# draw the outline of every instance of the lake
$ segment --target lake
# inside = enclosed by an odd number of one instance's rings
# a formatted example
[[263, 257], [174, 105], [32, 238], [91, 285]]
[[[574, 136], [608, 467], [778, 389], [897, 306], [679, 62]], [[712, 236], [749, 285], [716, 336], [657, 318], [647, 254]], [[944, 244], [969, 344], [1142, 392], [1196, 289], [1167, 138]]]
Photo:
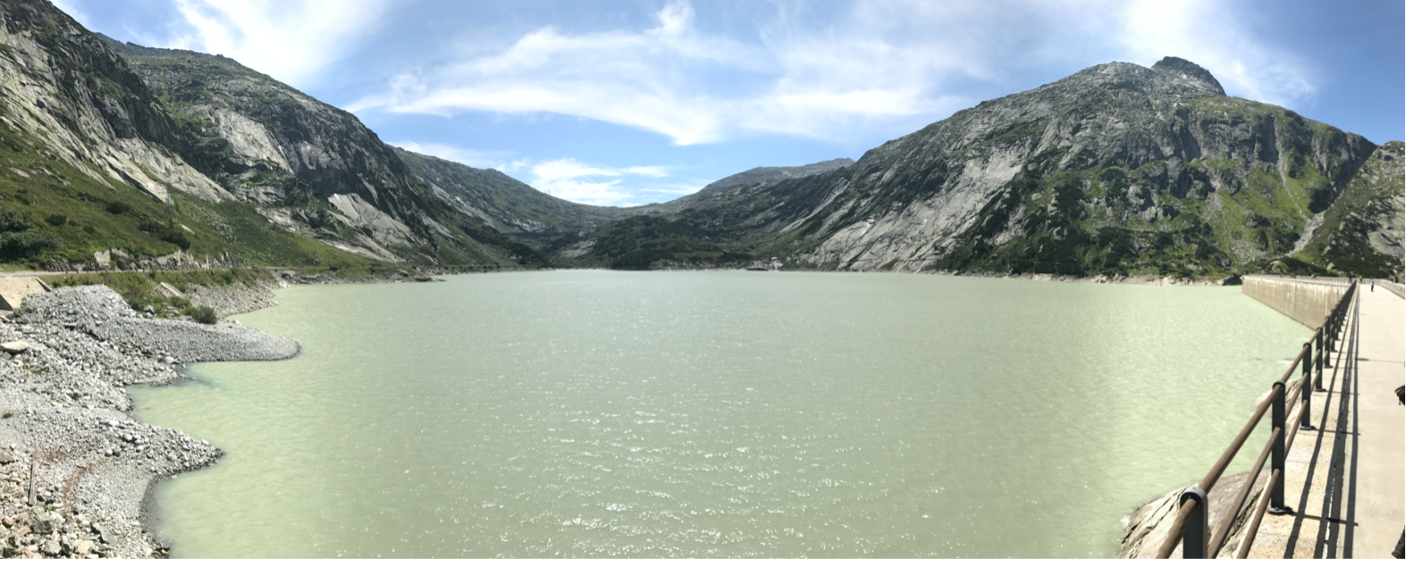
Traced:
[[[206, 439], [228, 452], [216, 466], [163, 482], [156, 487], [154, 525], [177, 557], [1113, 557], [1125, 515], [1134, 506], [1200, 479], [1251, 414], [1254, 400], [1285, 370], [1309, 330], [1230, 288], [1109, 285], [901, 274], [553, 271], [451, 276], [447, 283], [301, 286], [278, 291], [279, 306], [237, 317], [246, 324], [301, 341], [304, 353], [285, 362], [190, 365], [190, 382], [164, 388], [134, 388], [137, 418]], [[1246, 470], [1254, 456], [1242, 456], [1228, 472]]]

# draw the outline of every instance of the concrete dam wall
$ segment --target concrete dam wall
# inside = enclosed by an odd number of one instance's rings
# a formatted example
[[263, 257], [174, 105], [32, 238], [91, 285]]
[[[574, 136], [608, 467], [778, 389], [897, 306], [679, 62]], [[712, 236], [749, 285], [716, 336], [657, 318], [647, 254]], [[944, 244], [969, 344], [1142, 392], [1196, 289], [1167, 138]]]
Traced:
[[1342, 297], [1350, 282], [1349, 278], [1293, 278], [1262, 276], [1247, 276], [1243, 278], [1242, 292], [1258, 301], [1312, 329], [1319, 327], [1329, 313]]

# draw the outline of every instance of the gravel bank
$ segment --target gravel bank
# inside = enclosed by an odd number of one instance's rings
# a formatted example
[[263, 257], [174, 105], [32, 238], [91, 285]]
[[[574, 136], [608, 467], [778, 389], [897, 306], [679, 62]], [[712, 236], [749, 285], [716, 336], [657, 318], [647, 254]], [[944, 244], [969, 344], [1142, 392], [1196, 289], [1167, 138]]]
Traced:
[[214, 325], [202, 325], [186, 321], [146, 318], [132, 310], [120, 295], [105, 286], [63, 288], [54, 292], [32, 296], [26, 300], [16, 318], [22, 321], [57, 326], [89, 335], [96, 339], [113, 344], [126, 353], [180, 363], [219, 361], [275, 360], [290, 358], [298, 352], [298, 344], [291, 340], [230, 322], [220, 322]]
[[[0, 556], [160, 558], [166, 552], [143, 526], [145, 496], [156, 479], [210, 465], [223, 454], [218, 448], [180, 432], [137, 422], [128, 415], [133, 405], [123, 386], [136, 384], [163, 385], [183, 377], [175, 368], [182, 362], [285, 359], [299, 353], [296, 342], [226, 321], [211, 325], [145, 317], [134, 312], [118, 294], [104, 286], [84, 286], [29, 297], [12, 319], [0, 318], [0, 380], [0, 526]], [[226, 296], [230, 303], [249, 303], [248, 295]]]

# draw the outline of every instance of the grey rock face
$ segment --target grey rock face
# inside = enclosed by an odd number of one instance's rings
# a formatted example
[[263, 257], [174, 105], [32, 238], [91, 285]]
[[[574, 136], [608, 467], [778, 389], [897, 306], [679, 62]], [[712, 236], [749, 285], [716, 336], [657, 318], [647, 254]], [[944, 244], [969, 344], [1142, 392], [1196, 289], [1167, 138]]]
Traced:
[[1385, 277], [1404, 271], [1404, 253], [1405, 159], [1403, 142], [1393, 141], [1380, 146], [1357, 172], [1342, 196], [1333, 207], [1324, 213], [1322, 223], [1305, 246], [1306, 254], [1314, 259], [1329, 263], [1342, 270], [1369, 276]]
[[1211, 73], [1196, 64], [1181, 58], [1169, 56], [1162, 59], [1153, 66], [1153, 70], [1162, 72], [1168, 75], [1177, 77], [1192, 83], [1198, 83], [1205, 87], [1208, 93], [1214, 95], [1226, 95], [1220, 84]]
[[[725, 252], [783, 255], [791, 266], [821, 269], [984, 272], [1020, 274], [1197, 276], [1220, 278], [1241, 265], [1296, 252], [1376, 148], [1366, 140], [1275, 106], [1227, 96], [1212, 74], [1188, 61], [1169, 57], [1150, 68], [1119, 62], [1094, 66], [1034, 89], [983, 103], [867, 152], [859, 161], [841, 169], [732, 192], [729, 198], [684, 208], [668, 220], [689, 225], [671, 232], [696, 233], [700, 241], [734, 240], [722, 245]], [[592, 252], [632, 247], [631, 243], [598, 244]]]
[[199, 126], [192, 128], [191, 158], [199, 169], [237, 192], [240, 199], [269, 206], [309, 197], [356, 196], [378, 211], [378, 218], [364, 219], [360, 214], [343, 212], [339, 219], [355, 228], [367, 227], [375, 240], [410, 246], [431, 233], [412, 233], [412, 226], [421, 227], [426, 205], [421, 188], [394, 153], [351, 114], [328, 105], [227, 58], [182, 50], [149, 48], [107, 39], [108, 45], [123, 55], [154, 93], [171, 95], [180, 100], [180, 111], [198, 120]]
[[327, 241], [337, 247], [383, 261], [424, 260], [427, 247], [452, 261], [503, 262], [501, 252], [484, 246], [479, 239], [461, 231], [465, 212], [413, 174], [396, 150], [383, 143], [352, 114], [323, 103], [228, 58], [181, 50], [149, 48], [108, 39], [108, 45], [123, 55], [153, 92], [177, 100], [178, 111], [193, 118], [187, 157], [196, 167], [244, 201], [265, 206], [259, 211], [280, 227]]
[[142, 81], [124, 61], [69, 17], [43, 2], [6, 5], [0, 20], [0, 82], [0, 105], [6, 116], [3, 125], [33, 135], [55, 157], [99, 181], [106, 182], [104, 175], [116, 177], [169, 203], [168, 186], [210, 201], [230, 200], [231, 195], [170, 151], [188, 145], [176, 121], [151, 97]]

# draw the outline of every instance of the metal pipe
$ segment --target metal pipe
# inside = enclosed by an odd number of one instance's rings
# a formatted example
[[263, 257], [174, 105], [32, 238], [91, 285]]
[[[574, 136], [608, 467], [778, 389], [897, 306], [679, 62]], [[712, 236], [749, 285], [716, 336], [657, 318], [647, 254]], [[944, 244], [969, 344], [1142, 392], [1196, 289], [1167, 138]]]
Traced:
[[1180, 497], [1186, 506], [1188, 502], [1196, 503], [1183, 527], [1183, 559], [1206, 559], [1208, 555], [1208, 528], [1209, 520], [1208, 516], [1209, 508], [1206, 491], [1196, 486], [1191, 486], [1184, 491]]
[[[1299, 427], [1291, 427], [1286, 437], [1285, 446], [1287, 452], [1292, 445], [1294, 439], [1298, 433]], [[1304, 409], [1307, 408], [1303, 405], [1296, 407]], [[1292, 413], [1291, 418], [1295, 418], [1295, 413]]]
[[[1259, 404], [1256, 411], [1198, 486], [1204, 491], [1211, 490], [1236, 454], [1274, 401], [1268, 400]], [[1188, 518], [1193, 505], [1185, 502], [1180, 507], [1179, 512], [1172, 524], [1169, 533], [1159, 551], [1158, 558], [1168, 558], [1179, 543], [1184, 524]], [[1285, 400], [1279, 397], [1272, 397], [1276, 400]], [[1276, 385], [1282, 385], [1278, 381]]]
[[1300, 364], [1302, 362], [1308, 360], [1306, 350], [1303, 346], [1300, 354], [1299, 354], [1293, 359], [1291, 364], [1283, 375], [1279, 380], [1280, 382], [1284, 383], [1288, 381], [1291, 375]]
[[1183, 530], [1195, 507], [1195, 502], [1180, 498], [1181, 503], [1179, 511], [1171, 525], [1170, 530], [1160, 548], [1156, 558], [1161, 559], [1168, 559], [1174, 550], [1183, 538]]
[[[1272, 397], [1258, 405], [1257, 411], [1196, 488], [1202, 491], [1210, 491], [1269, 406], [1273, 409], [1273, 427], [1269, 450], [1263, 449], [1254, 471], [1209, 547], [1216, 554], [1229, 531], [1232, 517], [1246, 499], [1251, 485], [1259, 474], [1269, 453], [1272, 460], [1272, 477], [1259, 505], [1239, 556], [1244, 559], [1264, 513], [1268, 510], [1278, 514], [1290, 512], [1284, 503], [1284, 485], [1280, 480], [1284, 471], [1285, 455], [1299, 429], [1309, 429], [1311, 382], [1317, 391], [1324, 391], [1321, 385], [1324, 368], [1330, 364], [1328, 350], [1332, 352], [1348, 307], [1358, 284], [1349, 279], [1347, 290], [1320, 327], [1316, 328], [1311, 341], [1306, 342], [1283, 376], [1273, 384]], [[1206, 512], [1206, 501], [1200, 503], [1196, 498], [1181, 498], [1180, 507], [1157, 557], [1168, 558], [1184, 536], [1191, 533], [1185, 528], [1200, 504]], [[1300, 402], [1296, 416], [1302, 422], [1287, 434], [1286, 425], [1287, 403], [1295, 402], [1298, 397]], [[1286, 384], [1297, 366], [1301, 366], [1302, 378], [1287, 400]], [[1278, 439], [1282, 434], [1287, 436], [1284, 441]]]
[[[1280, 381], [1273, 383], [1273, 396], [1271, 401], [1273, 414], [1272, 418], [1273, 432], [1279, 430], [1284, 434], [1286, 421], [1285, 404], [1285, 384]], [[1278, 482], [1273, 484], [1272, 491], [1272, 501], [1269, 510], [1275, 514], [1285, 514], [1291, 510], [1284, 503], [1284, 485]], [[1273, 470], [1284, 473], [1285, 463], [1285, 444], [1282, 440], [1273, 441], [1272, 460]]]
[[1247, 532], [1243, 539], [1237, 555], [1237, 559], [1246, 559], [1254, 541], [1261, 522], [1268, 509], [1268, 505], [1271, 495], [1269, 494], [1273, 485], [1279, 482], [1281, 477], [1281, 471], [1273, 469], [1267, 488], [1263, 492], [1261, 500], [1259, 501], [1257, 509], [1253, 512], [1252, 521], [1249, 523]]
[[1298, 385], [1292, 385], [1290, 395], [1286, 398], [1285, 403], [1288, 405], [1296, 403], [1298, 398], [1301, 396], [1301, 387]]
[[1316, 329], [1314, 337], [1316, 353], [1315, 360], [1315, 390], [1320, 393], [1325, 391], [1321, 385], [1323, 370], [1327, 363], [1328, 357], [1325, 353], [1324, 344], [1324, 339], [1325, 325], [1330, 322], [1330, 317], [1328, 314], [1323, 325]]
[[1301, 410], [1301, 414], [1299, 418], [1299, 428], [1308, 430], [1313, 428], [1311, 425], [1311, 414], [1309, 406], [1310, 398], [1312, 391], [1311, 385], [1312, 373], [1309, 358], [1312, 347], [1311, 342], [1306, 342], [1303, 347], [1303, 351], [1307, 356], [1307, 361], [1301, 362], [1302, 366], [1302, 375], [1300, 387], [1300, 400], [1304, 406]]
[[1236, 517], [1260, 474], [1271, 451], [1273, 441], [1281, 438], [1280, 434], [1275, 430], [1267, 442], [1249, 474], [1248, 478], [1239, 491], [1235, 501], [1228, 509], [1224, 515], [1220, 525], [1211, 542], [1208, 550], [1211, 557], [1216, 558], [1231, 529]]

